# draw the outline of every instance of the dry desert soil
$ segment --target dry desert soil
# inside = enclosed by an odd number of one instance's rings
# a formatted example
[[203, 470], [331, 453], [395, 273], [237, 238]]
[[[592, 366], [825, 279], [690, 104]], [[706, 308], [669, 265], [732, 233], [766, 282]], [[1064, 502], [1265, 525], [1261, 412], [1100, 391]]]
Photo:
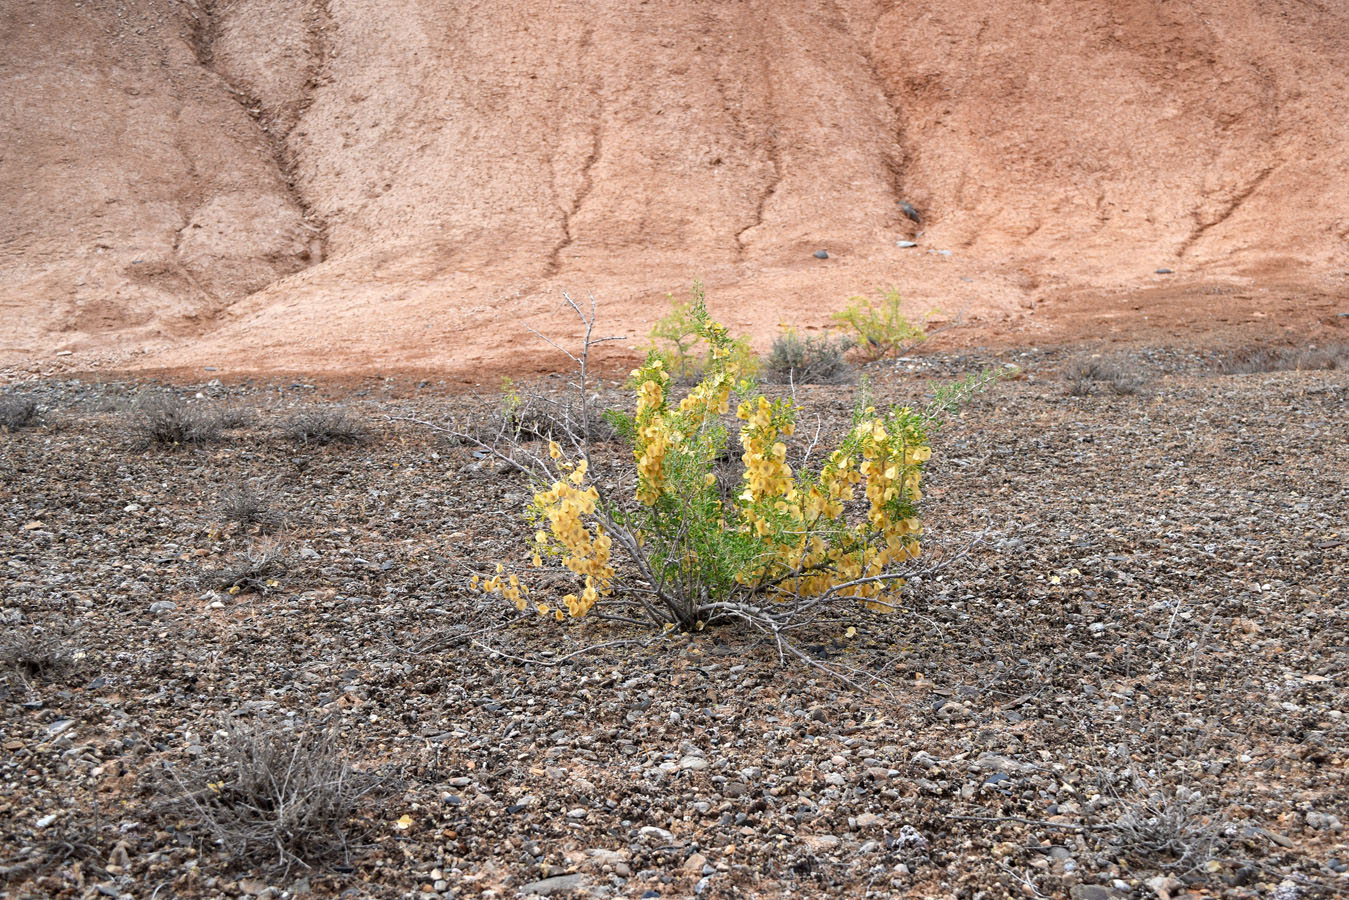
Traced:
[[[1335, 0], [1045, 0], [456, 3], [440, 0], [0, 0], [0, 761], [0, 900], [27, 898], [889, 898], [1317, 898], [1349, 894], [1349, 225], [1349, 6]], [[845, 432], [861, 375], [881, 403], [924, 404], [936, 384], [992, 368], [1010, 375], [962, 408], [934, 438], [924, 503], [925, 546], [948, 565], [907, 583], [900, 612], [817, 622], [793, 638], [804, 658], [786, 659], [749, 627], [661, 633], [629, 622], [621, 595], [596, 616], [560, 627], [472, 589], [472, 576], [528, 563], [530, 481], [442, 428], [454, 422], [485, 435], [503, 424], [502, 376], [539, 402], [569, 395], [566, 360], [539, 335], [574, 348], [581, 332], [561, 296], [595, 297], [598, 322], [599, 405], [631, 408], [621, 381], [658, 318], [698, 280], [714, 315], [765, 354], [782, 325], [821, 336], [849, 297], [896, 286], [932, 336], [833, 385], [796, 384], [795, 398], [825, 446]], [[631, 448], [607, 439], [593, 447], [592, 474], [631, 491]], [[157, 441], [147, 424], [172, 412], [187, 429]]]

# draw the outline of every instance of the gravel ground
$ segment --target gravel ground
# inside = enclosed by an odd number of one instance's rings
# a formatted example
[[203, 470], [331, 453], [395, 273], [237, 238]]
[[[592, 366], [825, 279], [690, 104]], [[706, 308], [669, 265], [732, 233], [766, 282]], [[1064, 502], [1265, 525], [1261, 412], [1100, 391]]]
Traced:
[[[45, 380], [5, 388], [39, 404], [38, 423], [0, 434], [0, 745], [0, 897], [515, 897], [522, 893], [649, 897], [1310, 897], [1349, 893], [1346, 685], [1349, 670], [1349, 372], [1220, 374], [1204, 355], [1136, 349], [1121, 363], [1141, 380], [1118, 395], [1103, 381], [1078, 397], [1057, 374], [1071, 359], [1039, 351], [998, 359], [927, 357], [871, 366], [877, 398], [921, 400], [930, 379], [1015, 360], [1024, 374], [977, 399], [934, 440], [925, 523], [934, 547], [960, 548], [978, 531], [988, 540], [912, 590], [911, 607], [894, 617], [857, 616], [855, 636], [814, 632], [800, 642], [818, 661], [873, 671], [887, 684], [864, 694], [737, 631], [662, 636], [600, 619], [562, 629], [470, 592], [470, 574], [524, 559], [526, 482], [429, 429], [393, 417], [493, 416], [497, 401], [448, 395], [436, 384], [386, 380], [342, 388], [283, 383], [177, 387], [189, 404], [238, 412], [218, 441], [185, 447], [136, 446], [129, 406], [142, 385]], [[195, 785], [209, 807], [231, 791], [225, 738], [242, 727], [293, 735], [332, 726], [361, 789], [329, 855], [288, 864], [276, 847], [233, 848], [182, 795]], [[340, 402], [370, 429], [362, 444], [296, 444], [284, 432], [289, 416]], [[851, 388], [798, 388], [798, 398], [828, 435], [846, 419]], [[252, 523], [228, 522], [224, 505], [247, 488], [264, 501]], [[597, 472], [625, 458], [622, 447], [597, 452]], [[562, 391], [561, 379], [545, 379], [530, 390]]]

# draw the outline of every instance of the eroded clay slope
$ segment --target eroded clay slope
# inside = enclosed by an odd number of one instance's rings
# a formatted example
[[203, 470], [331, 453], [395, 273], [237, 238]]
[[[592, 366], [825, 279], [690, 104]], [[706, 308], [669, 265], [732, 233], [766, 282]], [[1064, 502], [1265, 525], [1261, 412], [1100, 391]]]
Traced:
[[[817, 326], [852, 293], [893, 282], [922, 307], [1035, 335], [1045, 312], [1156, 288], [1160, 266], [1203, 296], [1309, 296], [1327, 310], [1344, 296], [1349, 234], [1349, 7], [1288, 0], [1077, 0], [916, 3], [717, 2], [453, 3], [448, 0], [264, 0], [58, 4], [6, 3], [0, 73], [13, 103], [3, 107], [3, 348], [19, 354], [126, 347], [148, 351], [127, 364], [275, 369], [425, 367], [471, 371], [520, 360], [526, 323], [564, 335], [557, 290], [595, 291], [609, 332], [642, 335], [670, 292], [702, 278], [724, 319], [765, 339], [781, 321]], [[916, 206], [921, 224], [902, 214], [900, 200]]]

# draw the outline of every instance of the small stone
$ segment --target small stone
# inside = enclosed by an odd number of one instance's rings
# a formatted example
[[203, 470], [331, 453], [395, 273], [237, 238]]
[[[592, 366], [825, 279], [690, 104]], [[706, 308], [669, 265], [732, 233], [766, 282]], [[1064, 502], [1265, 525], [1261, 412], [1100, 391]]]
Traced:
[[639, 831], [639, 835], [644, 838], [668, 845], [673, 845], [676, 841], [675, 835], [671, 832], [665, 829], [654, 826], [643, 826]]
[[921, 224], [921, 216], [914, 206], [907, 201], [900, 200], [898, 203], [899, 210], [907, 217], [916, 223]]
[[749, 791], [749, 786], [742, 782], [727, 782], [722, 788], [722, 792], [725, 797], [734, 799], [745, 796]]
[[928, 843], [927, 839], [911, 825], [906, 824], [902, 826], [898, 835], [894, 842], [898, 846], [905, 847], [912, 846], [920, 849], [926, 847]]
[[829, 254], [826, 250], [820, 249], [822, 250], [818, 250], [813, 254], [815, 258], [823, 260], [829, 258]]
[[1160, 900], [1171, 900], [1173, 893], [1183, 887], [1183, 882], [1171, 876], [1164, 876], [1160, 875], [1146, 880], [1145, 885], [1155, 893]]
[[1074, 900], [1118, 900], [1120, 895], [1110, 888], [1099, 885], [1076, 884], [1070, 890], [1070, 897]]
[[150, 604], [149, 608], [149, 612], [154, 615], [161, 615], [175, 610], [178, 606], [175, 602], [167, 600], [159, 600]]
[[567, 875], [556, 876], [524, 885], [520, 889], [520, 894], [527, 896], [532, 895], [545, 896], [578, 889], [583, 886], [583, 876], [579, 874], [571, 874]]
[[873, 813], [864, 813], [856, 817], [857, 827], [862, 828], [876, 827], [882, 825], [884, 820], [880, 815]]
[[1343, 830], [1343, 825], [1337, 816], [1317, 811], [1311, 811], [1305, 814], [1306, 824], [1310, 827], [1319, 830], [1325, 830], [1333, 832], [1339, 832]]
[[703, 855], [699, 853], [694, 853], [688, 857], [683, 865], [683, 870], [688, 873], [693, 874], [701, 874], [707, 863], [707, 858]]
[[583, 808], [578, 807], [570, 810], [566, 815], [568, 819], [575, 820], [585, 819], [587, 816], [587, 811]]
[[1166, 274], [1173, 274], [1173, 270], [1169, 268], [1162, 267], [1154, 270], [1155, 274], [1165, 275]]
[[708, 767], [708, 763], [706, 759], [702, 757], [689, 755], [680, 760], [679, 767], [682, 769], [695, 771], [704, 769]]
[[917, 242], [906, 240], [900, 240], [895, 243], [896, 247], [905, 249], [917, 247], [918, 246]]

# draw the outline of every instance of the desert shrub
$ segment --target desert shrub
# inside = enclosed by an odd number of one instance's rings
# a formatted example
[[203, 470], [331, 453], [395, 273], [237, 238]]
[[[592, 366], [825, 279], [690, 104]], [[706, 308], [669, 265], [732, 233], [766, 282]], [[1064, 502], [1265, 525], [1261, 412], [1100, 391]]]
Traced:
[[281, 525], [281, 518], [272, 507], [271, 497], [253, 484], [243, 483], [227, 487], [222, 493], [216, 511], [219, 522], [236, 524], [239, 528], [244, 529], [255, 526], [263, 530], [271, 530]]
[[247, 591], [263, 594], [278, 586], [280, 577], [288, 570], [288, 560], [279, 544], [269, 542], [240, 554], [237, 558], [214, 573], [210, 579], [213, 587], [234, 594]]
[[852, 371], [844, 356], [854, 345], [849, 338], [828, 336], [802, 336], [791, 328], [786, 328], [774, 341], [764, 363], [767, 380], [777, 382], [835, 384], [851, 380]]
[[[905, 578], [920, 555], [920, 471], [930, 455], [929, 436], [939, 426], [941, 414], [995, 377], [984, 375], [942, 392], [927, 411], [898, 407], [878, 411], [863, 398], [840, 445], [815, 468], [788, 464], [786, 440], [793, 434], [798, 409], [790, 399], [768, 399], [743, 377], [732, 356], [734, 342], [698, 302], [690, 314], [709, 349], [705, 378], [677, 402], [668, 393], [672, 376], [655, 352], [632, 374], [637, 398], [633, 414], [610, 414], [616, 428], [631, 442], [636, 472], [614, 484], [593, 478], [585, 442], [568, 433], [569, 450], [555, 440], [533, 470], [540, 483], [526, 515], [536, 528], [531, 550], [534, 565], [556, 564], [576, 578], [578, 590], [555, 604], [535, 599], [519, 575], [498, 566], [496, 574], [475, 583], [525, 608], [559, 619], [584, 617], [602, 598], [617, 596], [631, 600], [650, 622], [692, 630], [740, 619], [779, 637], [804, 616], [822, 614], [833, 602], [887, 612], [897, 607]], [[734, 402], [744, 469], [731, 499], [719, 490], [714, 465], [726, 454], [730, 433], [723, 421]], [[631, 564], [622, 571], [615, 565], [615, 549]]]
[[1221, 829], [1212, 810], [1200, 794], [1182, 786], [1174, 790], [1150, 790], [1142, 798], [1126, 803], [1118, 819], [1111, 828], [1113, 854], [1142, 866], [1181, 872], [1197, 869], [1210, 860], [1221, 840]]
[[1069, 396], [1087, 396], [1091, 394], [1095, 385], [1100, 384], [1117, 395], [1131, 395], [1139, 393], [1146, 384], [1146, 379], [1128, 360], [1092, 357], [1069, 360], [1060, 373], [1066, 384], [1065, 391]]
[[232, 404], [218, 408], [217, 413], [218, 421], [223, 429], [238, 429], [250, 427], [256, 420], [255, 411], [247, 407]]
[[1349, 344], [1335, 344], [1325, 347], [1259, 347], [1242, 350], [1222, 358], [1219, 369], [1226, 374], [1251, 374], [1281, 371], [1349, 370]]
[[[696, 282], [692, 286], [690, 300], [680, 301], [668, 294], [671, 310], [657, 322], [650, 333], [651, 350], [661, 361], [666, 372], [681, 383], [690, 383], [699, 379], [707, 369], [710, 349], [700, 330], [698, 311], [705, 310], [705, 293], [701, 284]], [[758, 361], [747, 339], [732, 340], [727, 352], [730, 362], [736, 366], [744, 377], [751, 377], [758, 371]]]
[[0, 429], [13, 430], [30, 426], [36, 423], [38, 416], [37, 404], [33, 400], [4, 392], [0, 397]]
[[65, 670], [73, 664], [75, 657], [73, 652], [66, 644], [62, 633], [37, 626], [16, 623], [6, 626], [0, 634], [0, 671], [12, 671], [24, 678], [33, 678], [45, 676]]
[[168, 446], [209, 443], [221, 439], [224, 428], [217, 410], [207, 405], [191, 402], [165, 391], [145, 393], [132, 404], [128, 426], [134, 446], [145, 447], [153, 445]]
[[307, 726], [280, 726], [257, 722], [218, 731], [211, 760], [188, 771], [171, 770], [157, 782], [164, 799], [163, 813], [175, 818], [187, 818], [206, 830], [219, 846], [238, 860], [274, 853], [278, 867], [317, 863], [346, 851], [358, 802], [378, 786], [378, 781], [355, 771], [338, 746], [336, 729]]
[[345, 408], [338, 406], [324, 406], [305, 409], [293, 414], [282, 423], [282, 433], [293, 442], [303, 445], [354, 444], [365, 442], [369, 435], [369, 430], [364, 424], [352, 416]]
[[832, 318], [856, 344], [864, 359], [874, 360], [899, 352], [905, 345], [926, 340], [926, 334], [921, 324], [914, 324], [903, 311], [903, 302], [897, 289], [892, 286], [880, 292], [879, 302], [862, 295], [851, 296], [844, 310], [834, 313]]

